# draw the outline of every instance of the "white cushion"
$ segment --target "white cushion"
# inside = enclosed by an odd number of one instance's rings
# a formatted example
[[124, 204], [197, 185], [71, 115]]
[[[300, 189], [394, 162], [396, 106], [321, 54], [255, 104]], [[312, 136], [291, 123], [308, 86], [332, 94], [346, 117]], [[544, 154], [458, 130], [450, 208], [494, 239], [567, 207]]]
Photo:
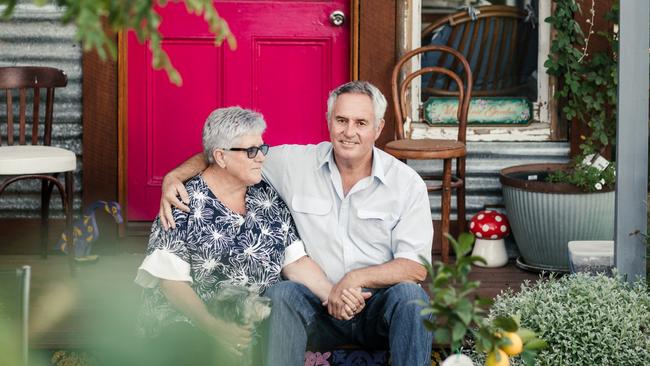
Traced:
[[73, 152], [62, 148], [47, 146], [17, 145], [19, 146], [0, 146], [0, 175], [38, 174], [73, 171], [76, 169], [76, 158]]

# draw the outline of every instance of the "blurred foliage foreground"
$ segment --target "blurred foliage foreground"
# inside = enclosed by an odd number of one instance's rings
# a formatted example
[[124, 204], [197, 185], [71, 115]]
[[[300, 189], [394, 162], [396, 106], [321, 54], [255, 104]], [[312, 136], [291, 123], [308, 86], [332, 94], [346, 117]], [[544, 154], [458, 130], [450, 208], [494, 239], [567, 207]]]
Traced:
[[[79, 267], [76, 278], [70, 278], [64, 258], [54, 256], [44, 261], [34, 261], [32, 272], [29, 337], [30, 341], [29, 365], [45, 365], [70, 366], [155, 365], [157, 351], [135, 336], [135, 324], [140, 306], [141, 289], [132, 282], [137, 268], [142, 259], [142, 255], [129, 255], [103, 256], [98, 263]], [[15, 299], [10, 296], [0, 295], [0, 362], [2, 366], [20, 365], [20, 319], [2, 309], [10, 308]], [[0, 283], [0, 290], [6, 284]]]
[[[76, 39], [80, 41], [85, 51], [96, 50], [102, 59], [106, 59], [109, 54], [114, 60], [117, 55], [117, 49], [113, 34], [122, 31], [134, 31], [140, 43], [148, 42], [148, 47], [152, 54], [152, 66], [156, 69], [161, 69], [165, 70], [171, 82], [177, 85], [182, 85], [181, 76], [173, 66], [171, 61], [161, 45], [162, 39], [159, 29], [162, 19], [156, 10], [157, 6], [164, 7], [171, 1], [165, 0], [115, 0], [111, 1], [87, 0], [54, 0], [55, 4], [64, 10], [61, 20], [63, 24], [74, 24], [77, 28]], [[226, 21], [220, 17], [212, 0], [171, 0], [175, 3], [184, 3], [188, 13], [203, 17], [208, 26], [211, 33], [215, 35], [215, 45], [220, 46], [225, 40], [233, 50], [237, 45]], [[4, 19], [9, 19], [13, 13], [20, 0], [0, 0], [0, 10]], [[36, 5], [43, 6], [53, 2], [50, 0], [32, 0]]]

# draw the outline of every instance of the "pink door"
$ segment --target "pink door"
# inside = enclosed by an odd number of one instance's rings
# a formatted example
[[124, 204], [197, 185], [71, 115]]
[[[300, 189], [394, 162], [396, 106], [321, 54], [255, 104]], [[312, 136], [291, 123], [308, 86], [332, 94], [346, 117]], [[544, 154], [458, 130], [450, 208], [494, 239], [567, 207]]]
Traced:
[[[128, 218], [132, 221], [153, 219], [157, 213], [161, 180], [165, 173], [201, 149], [201, 130], [207, 115], [217, 107], [237, 105], [259, 111], [264, 115], [268, 125], [264, 138], [271, 145], [287, 143], [316, 143], [328, 139], [325, 115], [327, 94], [331, 89], [349, 79], [349, 0], [309, 1], [276, 0], [272, 1], [223, 1], [216, 4], [219, 14], [227, 20], [238, 44], [237, 50], [230, 50], [227, 45], [216, 48], [202, 18], [187, 14], [183, 4], [170, 3], [161, 9], [163, 46], [183, 78], [182, 88], [170, 84], [164, 72], [151, 70], [151, 54], [130, 34], [128, 42], [128, 182], [127, 186]], [[329, 23], [330, 13], [341, 9], [348, 18], [340, 28]]]

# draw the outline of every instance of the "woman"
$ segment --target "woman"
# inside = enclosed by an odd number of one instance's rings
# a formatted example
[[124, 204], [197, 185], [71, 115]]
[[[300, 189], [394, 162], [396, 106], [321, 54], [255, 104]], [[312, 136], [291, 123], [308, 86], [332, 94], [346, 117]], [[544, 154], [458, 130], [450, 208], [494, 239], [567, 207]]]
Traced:
[[[153, 225], [145, 258], [139, 269], [135, 282], [144, 287], [144, 308], [137, 328], [142, 335], [158, 338], [163, 351], [170, 351], [165, 363], [174, 364], [168, 357], [184, 357], [170, 349], [181, 348], [193, 358], [213, 348], [215, 339], [218, 350], [225, 355], [240, 356], [251, 341], [252, 326], [238, 324], [213, 316], [206, 306], [222, 286], [237, 285], [252, 288], [260, 293], [279, 280], [282, 268], [304, 256], [305, 252], [288, 209], [274, 189], [261, 179], [261, 168], [269, 147], [263, 143], [262, 134], [267, 126], [259, 113], [237, 107], [216, 109], [206, 120], [203, 131], [203, 145], [208, 167], [203, 173], [187, 181], [185, 185], [190, 196], [189, 214], [174, 208], [175, 229], [164, 231], [158, 217]], [[187, 347], [173, 347], [176, 340], [182, 340]]]

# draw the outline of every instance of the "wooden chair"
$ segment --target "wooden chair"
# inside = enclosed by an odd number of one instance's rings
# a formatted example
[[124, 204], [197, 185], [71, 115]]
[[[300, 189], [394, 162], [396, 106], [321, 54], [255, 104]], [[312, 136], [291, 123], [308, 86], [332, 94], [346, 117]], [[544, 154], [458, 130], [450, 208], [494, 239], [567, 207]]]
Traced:
[[[0, 108], [0, 116], [6, 120], [6, 135], [0, 135], [0, 176], [6, 179], [0, 182], [0, 195], [12, 183], [28, 179], [37, 179], [41, 181], [41, 251], [43, 258], [47, 257], [48, 218], [50, 197], [54, 186], [58, 188], [62, 201], [66, 218], [66, 233], [69, 263], [74, 275], [74, 244], [72, 238], [73, 175], [76, 168], [76, 156], [72, 151], [51, 146], [52, 125], [55, 88], [67, 86], [67, 77], [63, 71], [48, 67], [0, 67], [0, 89], [5, 89], [6, 109]], [[41, 122], [41, 88], [45, 89], [44, 123], [43, 128], [39, 126]], [[31, 134], [27, 130], [27, 108], [29, 98], [32, 105], [31, 124]], [[62, 172], [65, 176], [65, 188], [57, 177]], [[14, 112], [18, 111], [18, 130], [14, 125]], [[18, 99], [18, 106], [14, 105], [15, 99]]]
[[[385, 146], [385, 151], [401, 160], [411, 159], [428, 160], [438, 159], [443, 161], [443, 172], [442, 177], [434, 175], [423, 175], [422, 177], [427, 183], [427, 187], [429, 191], [441, 190], [442, 200], [441, 206], [442, 214], [441, 220], [442, 224], [441, 236], [443, 261], [447, 262], [449, 257], [449, 244], [444, 234], [449, 232], [450, 223], [451, 193], [452, 188], [457, 189], [457, 208], [459, 229], [464, 230], [466, 225], [465, 216], [465, 187], [464, 183], [465, 175], [466, 135], [467, 118], [472, 89], [472, 74], [468, 61], [457, 51], [447, 46], [427, 46], [410, 51], [399, 60], [393, 69], [391, 83], [393, 104], [396, 116], [395, 140], [388, 142]], [[406, 120], [408, 111], [406, 94], [413, 79], [426, 73], [433, 74], [442, 74], [452, 79], [458, 87], [459, 107], [457, 111], [458, 127], [457, 140], [431, 139], [421, 139], [413, 140], [405, 137], [403, 124]], [[459, 74], [453, 71], [439, 67], [425, 67], [413, 72], [408, 73], [400, 84], [398, 79], [404, 65], [416, 56], [430, 51], [435, 51], [450, 55], [458, 60], [463, 70], [464, 82]], [[452, 176], [452, 162], [456, 159], [456, 175]], [[440, 181], [440, 184], [434, 184], [431, 180]]]
[[[431, 44], [444, 45], [457, 50], [468, 60], [473, 73], [473, 96], [514, 96], [523, 92], [526, 86], [528, 77], [536, 69], [537, 43], [536, 32], [532, 23], [525, 21], [527, 13], [515, 7], [499, 5], [477, 7], [477, 19], [473, 20], [467, 11], [463, 10], [443, 18], [425, 28], [422, 32], [422, 46]], [[423, 97], [434, 96], [457, 96], [457, 89], [451, 79], [442, 75], [425, 81], [423, 88]], [[458, 72], [460, 65], [458, 59], [452, 59], [449, 55], [429, 54], [423, 58], [422, 66], [439, 66]], [[437, 39], [432, 42], [433, 32], [439, 32]]]

